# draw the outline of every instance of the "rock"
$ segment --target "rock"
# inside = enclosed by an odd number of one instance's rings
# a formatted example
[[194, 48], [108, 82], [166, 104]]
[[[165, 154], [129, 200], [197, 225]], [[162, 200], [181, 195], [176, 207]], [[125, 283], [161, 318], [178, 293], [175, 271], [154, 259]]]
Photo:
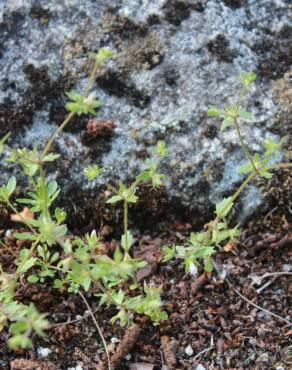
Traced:
[[53, 351], [49, 348], [43, 347], [38, 347], [37, 350], [37, 352], [40, 358], [45, 358], [49, 356], [52, 352]]
[[194, 352], [191, 346], [192, 345], [189, 345], [185, 348], [185, 352], [189, 357], [193, 355]]
[[206, 369], [203, 365], [199, 364], [195, 369], [196, 370], [206, 370]]
[[[111, 1], [102, 0], [95, 2], [89, 0], [62, 2], [58, 0], [34, 1], [10, 1], [0, 3], [0, 135], [12, 130], [13, 145], [17, 147], [36, 144], [42, 146], [65, 116], [65, 92], [73, 88], [81, 91], [90, 68], [87, 55], [103, 46], [111, 47], [116, 56], [99, 74], [94, 89], [104, 103], [95, 122], [85, 117], [77, 118], [58, 139], [54, 149], [63, 155], [56, 165], [49, 169], [50, 177], [56, 177], [62, 188], [66, 207], [77, 210], [77, 226], [89, 223], [97, 212], [97, 200], [101, 195], [102, 185], [119, 178], [125, 180], [134, 177], [143, 167], [145, 156], [150, 155], [157, 140], [164, 139], [169, 147], [169, 156], [162, 164], [164, 172], [170, 176], [162, 200], [187, 215], [190, 221], [207, 221], [212, 214], [214, 204], [224, 195], [231, 193], [242, 178], [234, 169], [245, 161], [234, 130], [219, 133], [216, 120], [205, 117], [208, 105], [232, 102], [238, 91], [238, 75], [241, 70], [253, 70], [260, 75], [247, 103], [255, 118], [254, 122], [244, 125], [243, 133], [251, 150], [259, 150], [262, 140], [268, 136], [274, 137], [287, 131], [292, 114], [287, 111], [288, 98], [282, 91], [285, 86], [291, 63], [291, 31], [288, 0], [273, 2], [255, 2], [251, 0], [219, 0]], [[239, 216], [240, 221], [246, 220], [263, 201], [258, 187], [250, 186], [245, 193]], [[91, 185], [82, 174], [84, 167], [95, 162], [105, 167], [102, 177]], [[18, 174], [16, 169], [2, 161], [2, 182], [12, 173]], [[171, 208], [166, 207], [165, 218]]]

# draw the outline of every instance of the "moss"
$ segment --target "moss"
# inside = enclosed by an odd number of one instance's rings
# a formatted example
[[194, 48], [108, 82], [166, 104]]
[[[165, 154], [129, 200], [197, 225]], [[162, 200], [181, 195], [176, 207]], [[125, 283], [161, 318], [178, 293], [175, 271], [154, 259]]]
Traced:
[[277, 33], [271, 33], [270, 30], [266, 30], [266, 34], [262, 40], [254, 45], [252, 49], [259, 55], [260, 63], [259, 61], [258, 73], [261, 77], [274, 80], [283, 77], [286, 72], [291, 68], [292, 62], [292, 28], [290, 25], [286, 25]]
[[170, 0], [166, 1], [163, 7], [165, 19], [170, 23], [177, 27], [180, 25], [183, 20], [187, 19], [190, 15], [191, 9], [190, 5], [187, 1], [181, 0]]
[[150, 102], [150, 96], [146, 90], [141, 90], [137, 89], [133, 83], [127, 81], [126, 76], [115, 71], [111, 70], [108, 70], [96, 79], [99, 86], [105, 90], [108, 94], [113, 95], [120, 97], [125, 97], [130, 103], [139, 108], [145, 108]]
[[48, 24], [50, 19], [52, 15], [49, 9], [43, 7], [37, 4], [36, 4], [32, 6], [30, 10], [30, 16], [34, 19], [38, 19], [41, 23], [46, 24]]
[[207, 48], [209, 52], [213, 55], [219, 60], [225, 62], [231, 63], [233, 60], [234, 56], [234, 52], [230, 49], [229, 44], [229, 42], [224, 34], [218, 34], [214, 39], [210, 40], [207, 44]]
[[242, 7], [243, 5], [243, 0], [223, 0], [226, 5], [233, 9], [237, 9]]
[[58, 99], [61, 99], [63, 106], [63, 97], [65, 92], [71, 88], [72, 82], [64, 76], [53, 82], [49, 77], [47, 67], [43, 67], [37, 68], [31, 64], [27, 64], [24, 68], [24, 73], [27, 75], [30, 85], [23, 95], [22, 103], [19, 105], [9, 98], [6, 98], [0, 106], [0, 134], [2, 135], [9, 130], [17, 130], [22, 129], [24, 125], [28, 125], [32, 124], [34, 112], [43, 108], [46, 103], [53, 103], [52, 110]]

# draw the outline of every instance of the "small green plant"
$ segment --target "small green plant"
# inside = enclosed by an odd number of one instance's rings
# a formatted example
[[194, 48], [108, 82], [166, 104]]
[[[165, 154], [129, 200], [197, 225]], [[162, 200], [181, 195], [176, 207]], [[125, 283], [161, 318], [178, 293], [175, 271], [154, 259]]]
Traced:
[[254, 178], [258, 176], [270, 179], [273, 175], [272, 170], [291, 167], [292, 163], [277, 163], [281, 158], [282, 148], [286, 138], [282, 138], [278, 143], [274, 142], [270, 137], [263, 142], [263, 154], [259, 153], [250, 154], [241, 132], [241, 122], [252, 121], [253, 119], [251, 112], [246, 111], [242, 106], [245, 98], [256, 78], [255, 72], [241, 72], [239, 78], [242, 86], [235, 104], [222, 109], [212, 106], [208, 111], [208, 116], [220, 118], [221, 124], [221, 132], [232, 126], [235, 128], [239, 141], [248, 162], [236, 170], [240, 173], [249, 175], [232, 196], [225, 198], [216, 204], [215, 219], [206, 224], [204, 231], [191, 234], [189, 241], [184, 245], [163, 247], [165, 263], [175, 257], [183, 260], [185, 265], [186, 272], [193, 274], [197, 273], [199, 262], [203, 261], [205, 272], [212, 272], [212, 257], [216, 252], [216, 246], [227, 240], [231, 241], [240, 235], [240, 231], [238, 227], [232, 228], [228, 228], [227, 217], [234, 205], [236, 200]]
[[101, 168], [97, 165], [88, 165], [84, 170], [84, 175], [91, 181], [95, 179], [100, 176], [101, 172], [102, 172], [102, 168]]
[[15, 349], [19, 347], [28, 348], [32, 346], [32, 342], [30, 336], [33, 331], [42, 337], [44, 335], [44, 331], [48, 326], [48, 322], [45, 318], [45, 316], [38, 313], [35, 307], [31, 304], [28, 306], [19, 303], [15, 301], [10, 302], [2, 304], [0, 308], [0, 330], [1, 332], [7, 323], [7, 322], [11, 322], [10, 329], [12, 335], [8, 341], [9, 348]]
[[125, 252], [125, 259], [129, 259], [129, 251], [132, 245], [133, 241], [133, 237], [128, 228], [128, 212], [129, 204], [133, 203], [137, 203], [138, 199], [136, 193], [138, 185], [143, 182], [147, 182], [151, 181], [153, 189], [159, 188], [163, 184], [162, 181], [165, 177], [165, 175], [158, 173], [158, 168], [160, 159], [164, 157], [167, 153], [165, 142], [159, 141], [156, 147], [156, 159], [147, 160], [145, 164], [147, 168], [139, 174], [136, 178], [134, 182], [128, 187], [120, 181], [118, 190], [111, 186], [112, 191], [116, 194], [108, 199], [107, 203], [114, 204], [120, 202], [124, 203], [123, 204], [124, 232], [122, 236], [121, 244]]
[[[41, 151], [36, 145], [32, 150], [25, 148], [10, 150], [9, 162], [17, 164], [29, 180], [30, 191], [21, 198], [15, 198], [17, 182], [15, 177], [11, 177], [8, 182], [0, 187], [0, 203], [9, 208], [27, 230], [15, 233], [15, 237], [24, 241], [25, 245], [16, 256], [1, 240], [0, 245], [15, 256], [15, 272], [7, 274], [0, 264], [0, 331], [9, 325], [10, 335], [8, 345], [13, 349], [19, 347], [27, 348], [32, 345], [30, 337], [33, 332], [43, 336], [48, 324], [45, 315], [38, 313], [33, 305], [25, 305], [14, 299], [17, 283], [25, 277], [29, 284], [38, 284], [52, 282], [53, 286], [61, 292], [65, 290], [72, 294], [79, 294], [90, 308], [82, 292], [93, 292], [100, 305], [114, 306], [117, 312], [111, 320], [113, 324], [118, 322], [123, 326], [128, 325], [136, 314], [147, 315], [156, 325], [167, 318], [160, 295], [161, 288], [145, 284], [143, 289], [137, 281], [135, 274], [148, 263], [132, 257], [132, 250], [135, 238], [129, 227], [129, 210], [139, 201], [138, 187], [146, 183], [156, 189], [163, 185], [164, 175], [159, 172], [160, 161], [168, 152], [165, 142], [159, 140], [154, 156], [145, 162], [145, 167], [129, 185], [119, 180], [118, 186], [109, 185], [111, 192], [107, 204], [121, 204], [123, 208], [123, 232], [120, 243], [111, 254], [104, 252], [103, 242], [94, 230], [83, 237], [68, 235], [66, 223], [67, 214], [64, 210], [53, 206], [61, 191], [56, 181], [48, 181], [45, 171], [46, 163], [58, 160], [60, 155], [51, 152], [51, 147], [58, 136], [74, 117], [80, 115], [95, 115], [101, 103], [91, 90], [96, 78], [97, 70], [113, 55], [109, 49], [102, 49], [97, 53], [90, 54], [90, 58], [95, 62], [83, 93], [72, 91], [66, 94], [70, 100], [66, 105], [69, 114], [48, 141]], [[190, 234], [188, 242], [182, 245], [163, 247], [165, 263], [175, 257], [184, 261], [186, 271], [194, 275], [203, 261], [205, 271], [212, 272], [212, 258], [218, 245], [224, 241], [233, 239], [239, 236], [240, 232], [237, 226], [233, 228], [228, 227], [228, 216], [237, 199], [251, 181], [257, 176], [268, 178], [273, 176], [272, 170], [291, 167], [291, 163], [279, 163], [285, 138], [276, 143], [271, 139], [266, 139], [263, 143], [263, 153], [250, 153], [242, 135], [240, 125], [242, 121], [252, 120], [252, 114], [242, 108], [244, 98], [255, 79], [255, 73], [241, 73], [240, 78], [242, 89], [235, 104], [222, 109], [211, 107], [208, 115], [222, 119], [221, 130], [225, 130], [233, 125], [238, 135], [240, 143], [248, 162], [239, 168], [239, 172], [248, 176], [232, 196], [225, 198], [216, 205], [215, 218], [206, 225], [203, 231]], [[88, 180], [93, 182], [104, 170], [95, 164], [85, 167], [84, 174]], [[6, 134], [0, 141], [0, 154], [2, 153], [10, 134]], [[28, 217], [17, 208], [24, 206], [29, 207], [29, 211], [32, 216]], [[123, 289], [126, 284], [131, 290], [127, 295]]]
[[[131, 257], [131, 253], [134, 237], [128, 229], [128, 205], [138, 201], [137, 188], [141, 182], [152, 182], [153, 188], [161, 186], [164, 175], [157, 173], [159, 159], [167, 154], [167, 150], [164, 142], [158, 142], [155, 160], [147, 160], [144, 172], [138, 175], [133, 183], [128, 187], [120, 181], [118, 190], [112, 189], [115, 194], [107, 202], [113, 204], [122, 201], [124, 208], [124, 232], [121, 238], [121, 242], [112, 255], [102, 252], [103, 244], [94, 230], [82, 238], [75, 236], [68, 236], [68, 231], [65, 223], [67, 215], [65, 211], [53, 205], [61, 190], [56, 181], [47, 181], [44, 167], [49, 162], [57, 161], [59, 155], [50, 152], [55, 139], [76, 115], [95, 115], [101, 103], [91, 91], [98, 70], [113, 53], [107, 49], [102, 49], [96, 54], [91, 54], [90, 58], [95, 62], [84, 92], [80, 94], [74, 90], [66, 94], [70, 100], [66, 105], [68, 115], [41, 151], [36, 145], [32, 150], [23, 148], [10, 151], [9, 162], [17, 164], [28, 178], [31, 189], [24, 197], [15, 199], [14, 195], [17, 185], [15, 177], [11, 177], [7, 184], [0, 187], [0, 202], [11, 209], [17, 217], [26, 227], [27, 231], [15, 233], [15, 237], [25, 241], [29, 247], [22, 248], [15, 259], [16, 271], [12, 274], [5, 273], [0, 266], [0, 331], [10, 323], [11, 336], [7, 344], [13, 349], [20, 346], [26, 348], [32, 345], [30, 335], [34, 332], [41, 336], [49, 325], [44, 315], [38, 313], [33, 305], [26, 306], [14, 299], [17, 282], [24, 277], [31, 284], [42, 283], [51, 281], [56, 289], [66, 289], [69, 293], [78, 294], [84, 299], [82, 292], [94, 291], [101, 304], [116, 306], [118, 313], [112, 319], [112, 323], [119, 321], [122, 326], [130, 323], [135, 313], [148, 315], [155, 325], [168, 317], [162, 310], [162, 303], [160, 297], [160, 288], [145, 285], [143, 295], [135, 277], [139, 269], [145, 267], [146, 262]], [[97, 165], [89, 165], [84, 170], [84, 174], [90, 182], [97, 178], [104, 170]], [[129, 298], [121, 288], [126, 283], [131, 284], [132, 294]], [[27, 217], [18, 209], [18, 205], [28, 207], [32, 217]], [[0, 142], [1, 153], [10, 134], [7, 134]], [[6, 246], [1, 242], [2, 248]], [[139, 294], [134, 293], [138, 290]]]

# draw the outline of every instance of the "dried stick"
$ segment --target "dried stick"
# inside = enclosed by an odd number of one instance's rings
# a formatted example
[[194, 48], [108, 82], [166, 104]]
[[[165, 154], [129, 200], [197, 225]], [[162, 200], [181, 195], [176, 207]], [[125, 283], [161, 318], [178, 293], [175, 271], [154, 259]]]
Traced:
[[108, 369], [111, 370], [113, 370], [112, 369], [109, 352], [108, 353], [107, 345], [102, 332], [93, 313], [89, 304], [83, 294], [80, 291], [78, 292], [88, 309], [94, 323], [97, 329], [102, 341], [107, 357], [108, 365]]

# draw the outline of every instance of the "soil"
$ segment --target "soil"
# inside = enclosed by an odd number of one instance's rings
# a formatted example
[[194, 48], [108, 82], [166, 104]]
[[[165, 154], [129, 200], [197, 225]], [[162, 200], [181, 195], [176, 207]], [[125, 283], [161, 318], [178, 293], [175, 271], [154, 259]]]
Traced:
[[[133, 325], [126, 329], [109, 324], [110, 319], [115, 313], [115, 308], [106, 309], [99, 307], [97, 299], [88, 293], [87, 298], [104, 335], [115, 369], [170, 369], [186, 370], [221, 369], [247, 369], [262, 370], [291, 368], [291, 321], [291, 279], [289, 275], [266, 275], [281, 272], [291, 272], [292, 244], [292, 217], [288, 207], [282, 204], [276, 209], [268, 209], [265, 217], [255, 217], [246, 227], [237, 243], [220, 246], [215, 258], [215, 271], [211, 274], [206, 274], [201, 269], [196, 277], [186, 274], [178, 261], [162, 263], [161, 247], [166, 244], [182, 243], [192, 230], [189, 223], [178, 221], [168, 226], [167, 231], [138, 236], [133, 252], [134, 256], [148, 260], [149, 266], [137, 279], [162, 286], [162, 297], [169, 319], [154, 327], [145, 316], [136, 316]], [[81, 298], [51, 288], [48, 284], [30, 285], [23, 279], [17, 289], [17, 299], [25, 303], [33, 302], [41, 312], [46, 312], [52, 326], [45, 338], [34, 337], [34, 349], [11, 351], [6, 348], [7, 332], [3, 331], [0, 336], [0, 369], [39, 369], [48, 370], [67, 369], [79, 365], [84, 369], [107, 369], [105, 353], [100, 338]], [[105, 241], [106, 249], [111, 250], [118, 242], [115, 238], [115, 229], [109, 225], [104, 225], [101, 232]], [[12, 271], [14, 258], [1, 248], [0, 262], [4, 269]], [[23, 243], [18, 242], [12, 237], [6, 237], [5, 243], [17, 252]], [[38, 351], [41, 347], [51, 349], [50, 355], [42, 359]], [[271, 316], [265, 309], [281, 317]], [[248, 302], [258, 305], [261, 309]]]

